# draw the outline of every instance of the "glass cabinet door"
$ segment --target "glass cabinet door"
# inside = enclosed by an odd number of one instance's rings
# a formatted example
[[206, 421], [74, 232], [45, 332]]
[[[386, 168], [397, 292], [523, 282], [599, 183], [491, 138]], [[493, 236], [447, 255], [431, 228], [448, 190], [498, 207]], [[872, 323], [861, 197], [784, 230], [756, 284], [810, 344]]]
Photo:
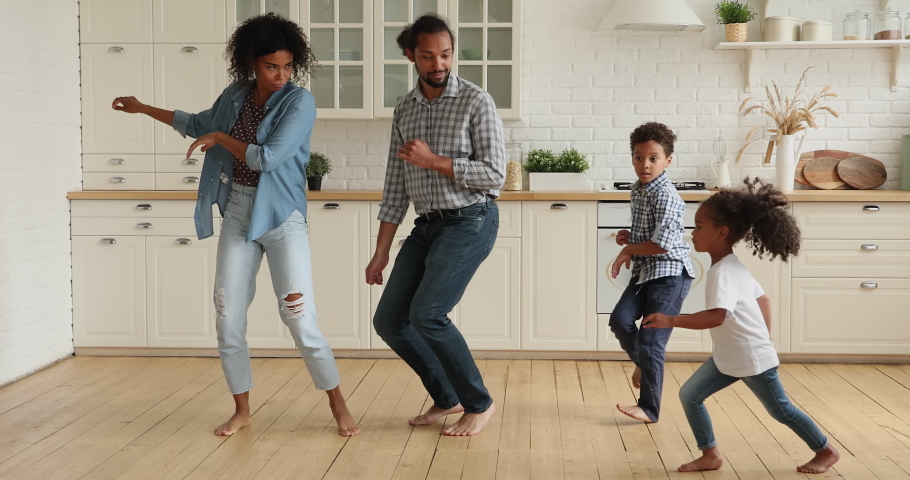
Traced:
[[319, 118], [372, 118], [372, 52], [370, 42], [372, 38], [372, 0], [300, 0], [300, 25], [307, 34], [318, 65], [311, 73], [307, 86], [314, 95]]
[[232, 34], [238, 24], [248, 19], [262, 14], [271, 12], [283, 17], [297, 22], [299, 18], [299, 0], [227, 0], [227, 7], [228, 37]]
[[397, 38], [405, 26], [421, 16], [428, 13], [446, 16], [446, 0], [375, 0], [374, 6], [375, 32], [374, 43], [376, 47], [374, 54], [376, 58], [375, 64], [376, 78], [374, 85], [374, 118], [391, 118], [398, 101], [416, 85], [417, 78], [413, 65], [407, 58], [397, 44]]

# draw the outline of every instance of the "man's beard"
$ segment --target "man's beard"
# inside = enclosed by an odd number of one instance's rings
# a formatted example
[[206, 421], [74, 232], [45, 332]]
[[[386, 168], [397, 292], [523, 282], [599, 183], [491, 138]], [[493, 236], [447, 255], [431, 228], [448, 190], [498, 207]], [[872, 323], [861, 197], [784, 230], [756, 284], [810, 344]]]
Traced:
[[438, 83], [430, 79], [429, 75], [433, 73], [440, 73], [440, 71], [429, 72], [424, 76], [420, 76], [421, 80], [431, 88], [443, 88], [446, 86], [450, 76], [450, 70], [444, 70], [445, 76], [443, 80]]

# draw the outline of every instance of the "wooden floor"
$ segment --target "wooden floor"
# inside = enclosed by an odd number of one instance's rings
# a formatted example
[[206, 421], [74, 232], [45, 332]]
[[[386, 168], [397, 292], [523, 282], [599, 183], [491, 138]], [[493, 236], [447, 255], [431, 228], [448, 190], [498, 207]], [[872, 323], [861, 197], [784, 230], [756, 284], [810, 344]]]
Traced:
[[[793, 432], [771, 420], [755, 397], [740, 383], [707, 401], [726, 462], [720, 472], [681, 474], [675, 468], [698, 452], [676, 394], [697, 364], [668, 363], [661, 423], [647, 426], [619, 415], [611, 405], [633, 402], [629, 363], [570, 361], [482, 360], [478, 363], [498, 407], [495, 419], [481, 435], [469, 439], [439, 436], [444, 423], [412, 429], [405, 421], [427, 407], [428, 397], [416, 376], [400, 360], [338, 360], [350, 408], [364, 431], [352, 440], [338, 436], [323, 392], [316, 391], [300, 359], [254, 359], [253, 425], [226, 439], [213, 436], [211, 430], [230, 415], [232, 404], [217, 359], [75, 357], [0, 389], [0, 479], [369, 479], [807, 479], [794, 468], [812, 455]], [[784, 384], [793, 401], [814, 418], [844, 456], [835, 469], [817, 477], [894, 480], [910, 478], [910, 367], [885, 365], [816, 365], [786, 364], [781, 368]]]

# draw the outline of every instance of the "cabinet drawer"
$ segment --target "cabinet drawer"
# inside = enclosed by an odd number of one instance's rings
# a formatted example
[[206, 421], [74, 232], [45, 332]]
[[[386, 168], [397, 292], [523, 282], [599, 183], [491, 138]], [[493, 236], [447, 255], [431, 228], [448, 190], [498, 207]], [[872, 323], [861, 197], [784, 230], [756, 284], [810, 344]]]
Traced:
[[154, 159], [152, 155], [107, 155], [87, 154], [83, 156], [83, 173], [92, 173], [99, 172], [103, 173], [114, 172], [118, 173], [108, 173], [111, 175], [118, 175], [121, 173], [151, 173], [155, 171]]
[[[193, 218], [125, 218], [111, 217], [107, 218], [91, 217], [72, 217], [71, 235], [111, 235], [144, 236], [177, 236], [191, 238], [196, 238], [196, 230]], [[214, 219], [214, 229], [216, 236], [220, 229], [220, 219]]]
[[792, 284], [791, 349], [793, 353], [856, 354], [910, 354], [910, 322], [906, 322], [906, 312], [910, 310], [910, 279], [887, 279], [875, 277], [859, 279], [794, 279]]
[[[192, 200], [72, 200], [71, 205], [71, 216], [76, 217], [130, 217], [134, 218], [147, 217], [158, 217], [193, 218], [196, 202]], [[217, 206], [213, 212], [218, 213]]]
[[905, 278], [910, 277], [910, 240], [883, 240], [871, 241], [849, 240], [807, 240], [803, 242], [800, 254], [794, 257], [792, 271], [793, 277], [868, 277]]
[[184, 190], [195, 191], [199, 189], [200, 175], [198, 172], [188, 172], [186, 173], [156, 173], [155, 178], [156, 190]]
[[[521, 201], [502, 201], [504, 202], [496, 202], [500, 212], [500, 225], [497, 238], [521, 237]], [[413, 205], [410, 205], [408, 211], [404, 220], [395, 235], [406, 236], [410, 233], [415, 221], [418, 216], [415, 211]], [[370, 235], [374, 237], [378, 235], [379, 227], [380, 223], [377, 219], [380, 207], [380, 202], [371, 202], [370, 215], [371, 220], [370, 229]]]
[[804, 239], [856, 239], [860, 240], [873, 239], [879, 240], [888, 239], [910, 239], [910, 203], [888, 202], [870, 203], [851, 202], [807, 203], [796, 203], [793, 210]]
[[203, 156], [201, 155], [186, 158], [185, 155], [154, 155], [154, 172], [160, 172], [185, 173], [198, 175], [202, 171]]
[[83, 190], [155, 190], [155, 178], [153, 173], [134, 173], [107, 172], [103, 173], [83, 173]]

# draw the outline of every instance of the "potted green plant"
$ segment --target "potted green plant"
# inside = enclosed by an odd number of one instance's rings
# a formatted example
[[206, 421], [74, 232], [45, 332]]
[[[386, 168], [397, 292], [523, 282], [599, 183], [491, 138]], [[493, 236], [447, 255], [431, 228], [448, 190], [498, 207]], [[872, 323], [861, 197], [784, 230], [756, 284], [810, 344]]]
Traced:
[[746, 42], [748, 35], [748, 22], [754, 19], [756, 14], [752, 7], [748, 3], [744, 3], [737, 0], [723, 0], [718, 3], [715, 8], [715, 12], [718, 24], [725, 25], [725, 34], [727, 42]]
[[583, 173], [590, 167], [585, 155], [574, 149], [565, 150], [557, 156], [551, 150], [537, 149], [529, 152], [524, 169], [529, 172], [530, 189], [537, 191], [556, 191], [583, 190]]
[[322, 177], [326, 175], [332, 171], [332, 164], [328, 157], [318, 152], [312, 151], [310, 154], [310, 158], [306, 170], [308, 189], [312, 191], [319, 191], [321, 188]]

